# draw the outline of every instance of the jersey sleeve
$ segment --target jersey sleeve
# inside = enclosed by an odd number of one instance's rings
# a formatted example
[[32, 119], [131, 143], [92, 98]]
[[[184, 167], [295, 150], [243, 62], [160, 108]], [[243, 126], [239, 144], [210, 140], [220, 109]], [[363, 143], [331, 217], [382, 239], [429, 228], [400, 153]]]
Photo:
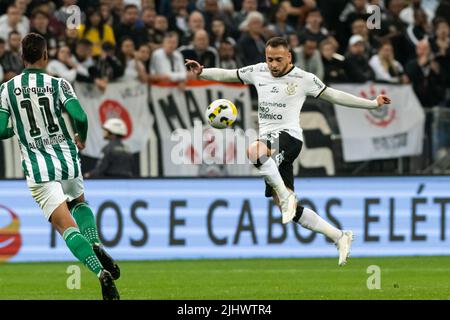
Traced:
[[237, 76], [242, 83], [245, 84], [252, 84], [255, 82], [254, 77], [255, 79], [255, 75], [258, 71], [258, 67], [257, 69], [258, 64], [256, 65], [252, 65], [240, 68], [241, 69], [237, 69]]
[[64, 79], [60, 79], [59, 86], [59, 95], [62, 105], [63, 105], [67, 104], [65, 103], [72, 99], [77, 99], [77, 97], [72, 86], [68, 81]]
[[305, 92], [307, 96], [311, 96], [315, 98], [319, 98], [319, 97], [327, 87], [317, 76], [311, 73], [306, 73], [305, 80]]
[[0, 112], [10, 114], [7, 98], [7, 90], [6, 85], [5, 83], [0, 86]]

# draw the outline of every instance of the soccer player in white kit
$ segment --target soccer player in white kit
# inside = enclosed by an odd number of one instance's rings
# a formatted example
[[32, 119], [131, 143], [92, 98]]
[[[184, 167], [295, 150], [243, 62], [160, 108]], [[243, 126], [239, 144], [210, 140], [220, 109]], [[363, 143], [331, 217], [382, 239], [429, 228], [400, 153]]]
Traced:
[[332, 103], [355, 108], [374, 109], [390, 103], [390, 99], [384, 95], [380, 95], [374, 100], [365, 99], [328, 87], [313, 74], [307, 72], [293, 65], [288, 43], [284, 38], [274, 37], [267, 42], [265, 51], [266, 62], [231, 70], [215, 68], [204, 68], [197, 61], [186, 59], [186, 67], [201, 79], [225, 82], [238, 82], [254, 85], [258, 94], [259, 139], [251, 144], [247, 151], [247, 155], [252, 163], [256, 166], [266, 182], [266, 197], [272, 196], [282, 212], [282, 220], [284, 224], [293, 221], [310, 230], [323, 234], [334, 242], [339, 252], [339, 266], [345, 265], [349, 256], [353, 232], [340, 230], [330, 224], [313, 211], [298, 204], [294, 191], [293, 176], [293, 162], [300, 153], [303, 139], [300, 124], [300, 111], [307, 96], [324, 99]]

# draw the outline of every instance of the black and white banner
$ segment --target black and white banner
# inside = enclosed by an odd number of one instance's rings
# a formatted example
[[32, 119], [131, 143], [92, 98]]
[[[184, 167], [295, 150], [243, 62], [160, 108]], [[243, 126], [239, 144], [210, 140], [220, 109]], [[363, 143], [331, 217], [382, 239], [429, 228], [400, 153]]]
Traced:
[[[250, 95], [248, 87], [240, 84], [231, 84], [203, 81], [190, 81], [184, 89], [180, 89], [175, 85], [167, 85], [161, 84], [152, 86], [151, 94], [153, 109], [160, 140], [162, 159], [162, 176], [229, 176], [250, 175], [253, 169], [246, 158], [245, 150], [249, 143], [256, 139], [256, 130], [253, 137], [248, 136], [251, 116], [251, 106]], [[225, 98], [233, 102], [237, 107], [238, 115], [232, 129], [220, 130], [211, 128], [206, 122], [205, 111], [208, 105], [213, 101], [221, 98]]]
[[345, 161], [357, 161], [377, 159], [397, 158], [397, 157], [418, 155], [422, 153], [424, 133], [425, 114], [411, 86], [407, 85], [372, 84], [367, 83], [363, 85], [347, 84], [335, 85], [334, 88], [368, 99], [373, 99], [380, 94], [385, 94], [392, 100], [391, 104], [374, 110], [367, 110], [351, 108], [335, 105], [335, 111], [343, 143], [343, 153]]

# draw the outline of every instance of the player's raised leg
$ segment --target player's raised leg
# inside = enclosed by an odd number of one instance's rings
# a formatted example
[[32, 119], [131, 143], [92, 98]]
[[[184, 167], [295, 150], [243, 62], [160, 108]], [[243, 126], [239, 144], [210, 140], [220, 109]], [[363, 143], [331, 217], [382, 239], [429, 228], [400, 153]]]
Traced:
[[120, 269], [113, 259], [105, 250], [99, 239], [97, 227], [93, 213], [85, 200], [84, 194], [81, 195], [69, 203], [70, 211], [84, 237], [89, 241], [92, 246], [94, 252], [106, 270], [110, 272], [114, 280], [117, 280], [120, 276]]
[[280, 206], [283, 218], [283, 223], [286, 223], [290, 221], [294, 218], [296, 210], [296, 202], [297, 204], [295, 193], [290, 190], [286, 187], [275, 162], [270, 156], [271, 152], [265, 144], [260, 141], [254, 141], [247, 150], [247, 155], [249, 159], [255, 166], [268, 184], [274, 189], [280, 200]]

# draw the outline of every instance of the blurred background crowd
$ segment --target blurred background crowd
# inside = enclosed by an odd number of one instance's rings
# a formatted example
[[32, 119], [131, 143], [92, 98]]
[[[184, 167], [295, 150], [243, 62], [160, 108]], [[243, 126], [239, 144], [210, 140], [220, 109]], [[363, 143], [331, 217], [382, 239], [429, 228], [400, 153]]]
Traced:
[[[293, 62], [296, 66], [315, 74], [327, 84], [340, 83], [364, 83], [368, 81], [411, 85], [427, 115], [426, 134], [428, 138], [434, 134], [434, 150], [441, 146], [450, 150], [449, 134], [450, 112], [444, 113], [450, 105], [450, 0], [331, 0], [73, 0], [0, 0], [0, 83], [7, 81], [23, 70], [20, 49], [21, 39], [29, 32], [39, 33], [47, 39], [50, 61], [47, 70], [49, 74], [64, 78], [71, 82], [86, 82], [104, 92], [110, 82], [135, 80], [147, 83], [150, 90], [153, 83], [174, 81], [182, 91], [192, 76], [184, 67], [184, 58], [195, 59], [206, 67], [236, 68], [264, 61], [265, 42], [272, 36], [285, 36], [292, 47]], [[399, 173], [416, 171], [412, 169], [405, 171], [401, 162], [394, 159], [341, 165], [337, 172]], [[425, 140], [425, 159], [420, 167], [433, 166], [432, 162], [439, 158], [446, 168], [450, 167], [450, 153], [441, 157], [427, 147], [431, 140]], [[257, 106], [253, 88], [253, 111]], [[326, 118], [333, 123], [332, 114]], [[88, 166], [91, 170], [97, 159]]]
[[[371, 80], [395, 83], [411, 83], [423, 107], [450, 105], [450, 34], [449, 29], [450, 1], [390, 0], [336, 0], [332, 1], [310, 0], [292, 0], [288, 1], [266, 0], [65, 0], [56, 1], [36, 0], [2, 0], [0, 6], [0, 82], [6, 81], [21, 72], [20, 41], [29, 32], [36, 32], [47, 38], [51, 60], [47, 72], [74, 81], [91, 82], [103, 90], [110, 81], [136, 79], [143, 82], [162, 81], [178, 82], [181, 88], [189, 76], [184, 67], [184, 58], [196, 59], [206, 67], [234, 68], [264, 61], [264, 41], [273, 36], [285, 36], [290, 42], [295, 65], [313, 73], [327, 83], [340, 82], [363, 82]], [[67, 28], [73, 12], [69, 9], [76, 4], [81, 10], [81, 24], [76, 28]], [[372, 21], [367, 9], [371, 5], [379, 6], [381, 21]]]

